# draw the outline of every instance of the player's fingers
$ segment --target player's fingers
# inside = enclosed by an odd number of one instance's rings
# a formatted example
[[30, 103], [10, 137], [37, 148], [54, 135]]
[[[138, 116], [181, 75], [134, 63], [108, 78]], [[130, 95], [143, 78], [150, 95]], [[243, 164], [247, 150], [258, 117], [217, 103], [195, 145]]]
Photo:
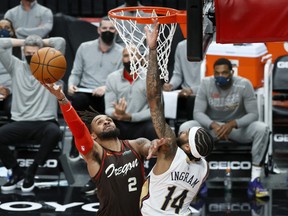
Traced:
[[41, 85], [45, 87], [45, 88], [51, 92], [51, 90], [49, 86], [47, 86], [47, 84], [41, 81], [40, 80]]
[[149, 31], [148, 26], [145, 26], [144, 28], [146, 35], [146, 37], [149, 33]]

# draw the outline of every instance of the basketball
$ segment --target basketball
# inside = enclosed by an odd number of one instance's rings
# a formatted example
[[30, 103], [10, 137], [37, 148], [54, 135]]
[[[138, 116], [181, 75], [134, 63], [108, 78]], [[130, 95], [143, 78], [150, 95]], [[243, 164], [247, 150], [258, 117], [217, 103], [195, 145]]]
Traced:
[[64, 75], [65, 74], [67, 65], [66, 60], [63, 54], [59, 51], [53, 48], [49, 47], [45, 47], [40, 49], [32, 56], [30, 64], [30, 67], [32, 75], [38, 80], [45, 83], [52, 83], [56, 82], [61, 79]]

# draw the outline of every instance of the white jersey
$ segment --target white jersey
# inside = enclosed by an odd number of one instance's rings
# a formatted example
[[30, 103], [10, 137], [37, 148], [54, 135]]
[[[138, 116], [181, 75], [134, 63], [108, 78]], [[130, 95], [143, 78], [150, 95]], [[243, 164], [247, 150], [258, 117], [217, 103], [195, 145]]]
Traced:
[[168, 170], [164, 173], [160, 175], [155, 175], [152, 170], [148, 176], [142, 188], [141, 201], [141, 212], [143, 216], [151, 216], [174, 215], [184, 215], [186, 216], [191, 214], [189, 207], [191, 202], [198, 192], [204, 179], [208, 172], [208, 166], [205, 159], [195, 162], [191, 162], [183, 150], [178, 148], [175, 156]]

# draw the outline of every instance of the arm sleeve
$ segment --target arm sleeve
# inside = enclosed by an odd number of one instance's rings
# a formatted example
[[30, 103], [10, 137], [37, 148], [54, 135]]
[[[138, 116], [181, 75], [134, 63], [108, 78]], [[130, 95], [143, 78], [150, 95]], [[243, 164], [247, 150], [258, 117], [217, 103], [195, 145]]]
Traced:
[[60, 105], [64, 118], [70, 129], [75, 139], [75, 143], [78, 150], [81, 154], [85, 155], [93, 149], [94, 142], [92, 138], [88, 129], [84, 123], [80, 118], [73, 107], [72, 106], [70, 102], [69, 103], [64, 105]]
[[31, 28], [27, 28], [21, 27], [16, 30], [17, 34], [23, 38], [25, 38], [30, 35], [34, 34], [38, 35], [43, 38], [47, 36], [52, 29], [53, 25], [53, 15], [51, 10], [50, 9], [46, 9], [42, 14], [41, 12], [41, 23], [39, 26]]
[[236, 119], [237, 127], [239, 128], [248, 126], [250, 124], [258, 119], [259, 115], [258, 116], [257, 102], [254, 90], [252, 85], [250, 81], [247, 80], [246, 84], [245, 82], [245, 87], [243, 93], [244, 106], [246, 113], [245, 115], [238, 119]]
[[209, 129], [210, 126], [213, 121], [211, 120], [209, 116], [205, 113], [208, 105], [206, 89], [206, 87], [203, 81], [202, 81], [198, 90], [195, 100], [194, 113], [193, 112], [194, 120], [196, 120], [201, 125], [204, 127]]

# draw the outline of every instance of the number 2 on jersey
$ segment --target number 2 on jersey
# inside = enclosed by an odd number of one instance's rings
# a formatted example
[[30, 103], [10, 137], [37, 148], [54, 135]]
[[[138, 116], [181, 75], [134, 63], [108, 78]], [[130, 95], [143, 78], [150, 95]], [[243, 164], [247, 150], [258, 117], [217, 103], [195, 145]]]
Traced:
[[170, 208], [175, 208], [175, 213], [178, 214], [179, 214], [180, 209], [182, 208], [183, 204], [188, 192], [188, 190], [183, 190], [183, 191], [180, 195], [176, 197], [172, 197], [174, 192], [175, 192], [176, 186], [172, 186], [174, 187], [168, 187], [168, 189], [169, 193], [166, 195], [164, 204], [162, 205], [161, 209], [164, 210], [166, 209], [171, 200], [173, 200], [170, 206], [172, 207]]
[[136, 177], [132, 177], [128, 179], [128, 190], [129, 192], [136, 191], [137, 191], [137, 181]]

